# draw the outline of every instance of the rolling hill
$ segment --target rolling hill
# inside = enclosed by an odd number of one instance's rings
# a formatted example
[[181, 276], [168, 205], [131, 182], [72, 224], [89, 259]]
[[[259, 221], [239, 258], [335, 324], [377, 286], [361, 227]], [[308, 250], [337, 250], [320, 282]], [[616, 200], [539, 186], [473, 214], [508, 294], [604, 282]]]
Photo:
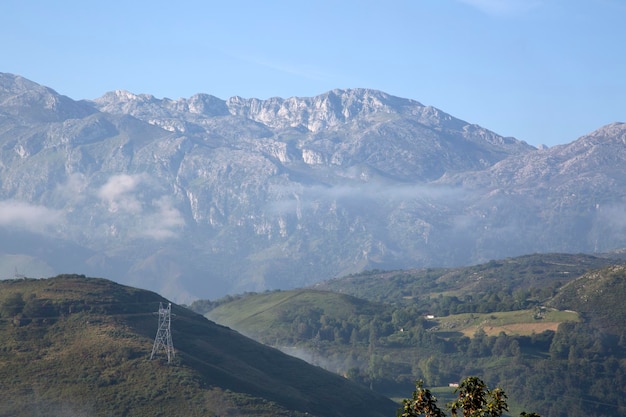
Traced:
[[176, 354], [171, 364], [162, 352], [149, 361], [157, 326], [159, 305], [168, 301], [155, 293], [117, 284], [107, 280], [68, 275], [47, 279], [0, 280], [0, 416], [159, 416], [174, 415], [197, 416], [220, 415], [297, 416], [333, 416], [358, 415], [378, 417], [393, 415], [398, 405], [388, 399], [331, 373], [253, 341], [225, 327], [220, 326], [185, 308], [173, 304], [171, 330]]
[[626, 267], [622, 265], [616, 265], [601, 270], [591, 271], [583, 275], [561, 287], [557, 295], [548, 304], [559, 309], [574, 309], [582, 314], [596, 327], [620, 336], [625, 333], [624, 323], [626, 323], [626, 309], [620, 296], [626, 295]]
[[[336, 321], [356, 320], [368, 320], [373, 316], [384, 311], [392, 311], [385, 304], [374, 303], [343, 294], [305, 289], [267, 292], [258, 294], [250, 293], [223, 303], [207, 312], [206, 316], [210, 319], [248, 335], [257, 340], [261, 339], [266, 343], [277, 337], [284, 340], [286, 334], [293, 333], [293, 340], [297, 340], [296, 334], [301, 332], [294, 331], [294, 318], [298, 317], [313, 321], [321, 320], [323, 316], [331, 318]], [[192, 308], [200, 309], [199, 302], [194, 304]], [[315, 337], [315, 334], [309, 334], [307, 338]]]
[[422, 269], [389, 271], [374, 270], [328, 280], [315, 284], [311, 288], [348, 294], [368, 300], [394, 304], [409, 299], [425, 299], [445, 295], [458, 297], [475, 296], [488, 292], [501, 292], [510, 294], [527, 291], [531, 289], [544, 290], [549, 294], [562, 285], [590, 270], [597, 269], [610, 265], [621, 264], [624, 259], [618, 255], [597, 256], [582, 254], [575, 254], [553, 253], [554, 254], [534, 254], [495, 260], [472, 266], [449, 268], [426, 268]]

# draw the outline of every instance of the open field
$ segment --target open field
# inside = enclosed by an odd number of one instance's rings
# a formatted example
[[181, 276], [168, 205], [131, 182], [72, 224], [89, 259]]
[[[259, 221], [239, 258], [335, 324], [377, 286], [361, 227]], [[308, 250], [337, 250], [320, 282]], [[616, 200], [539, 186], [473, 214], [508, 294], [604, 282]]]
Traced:
[[561, 322], [581, 320], [577, 312], [569, 311], [547, 310], [538, 311], [533, 309], [507, 312], [499, 312], [482, 314], [476, 313], [461, 314], [431, 319], [431, 329], [441, 334], [472, 337], [480, 328], [489, 336], [497, 336], [501, 331], [509, 335], [517, 335], [521, 336], [541, 333], [547, 330], [556, 330]]

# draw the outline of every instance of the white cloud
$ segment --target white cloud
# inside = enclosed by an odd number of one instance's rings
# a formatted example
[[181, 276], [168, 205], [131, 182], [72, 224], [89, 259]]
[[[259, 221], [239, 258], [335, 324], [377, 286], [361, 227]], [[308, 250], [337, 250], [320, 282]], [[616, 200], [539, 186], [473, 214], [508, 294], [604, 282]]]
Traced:
[[135, 175], [121, 174], [110, 177], [106, 184], [101, 187], [98, 192], [98, 196], [104, 201], [108, 203], [110, 212], [116, 212], [123, 211], [131, 213], [139, 213], [143, 210], [141, 204], [136, 197], [132, 193], [142, 180], [142, 175]]
[[61, 184], [58, 184], [54, 191], [56, 197], [60, 198], [67, 204], [68, 202], [77, 203], [82, 201], [85, 197], [85, 192], [88, 186], [88, 182], [84, 174], [78, 173], [74, 173], [69, 175], [66, 182]]
[[538, 0], [457, 0], [463, 3], [467, 4], [478, 9], [484, 13], [494, 16], [501, 17], [512, 16], [526, 13], [542, 5], [542, 1]]
[[98, 190], [97, 194], [100, 199], [108, 205], [108, 211], [120, 216], [120, 222], [129, 226], [127, 233], [135, 237], [147, 237], [159, 240], [178, 237], [180, 230], [186, 225], [183, 214], [175, 207], [173, 199], [166, 194], [159, 197], [154, 197], [159, 192], [152, 188], [150, 179], [144, 174], [135, 175], [121, 174], [110, 177], [106, 183]]
[[164, 196], [154, 202], [155, 213], [149, 215], [144, 218], [144, 226], [141, 231], [142, 235], [154, 238], [159, 240], [176, 237], [179, 229], [185, 225], [184, 217], [179, 210], [174, 207], [170, 198]]
[[13, 200], [0, 201], [0, 226], [15, 227], [35, 232], [42, 232], [46, 229], [62, 221], [64, 216], [61, 211], [50, 209], [44, 206], [34, 205], [24, 202]]
[[398, 204], [408, 201], [417, 201], [437, 203], [449, 203], [464, 198], [467, 194], [466, 190], [444, 186], [420, 185], [411, 184], [403, 185], [392, 185], [373, 182], [375, 183], [363, 183], [356, 185], [343, 185], [327, 187], [319, 186], [306, 187], [298, 186], [276, 187], [271, 190], [282, 197], [268, 204], [269, 212], [275, 214], [286, 214], [291, 213], [301, 208], [308, 208], [320, 201], [335, 201], [341, 204], [345, 203], [352, 204], [389, 203]]

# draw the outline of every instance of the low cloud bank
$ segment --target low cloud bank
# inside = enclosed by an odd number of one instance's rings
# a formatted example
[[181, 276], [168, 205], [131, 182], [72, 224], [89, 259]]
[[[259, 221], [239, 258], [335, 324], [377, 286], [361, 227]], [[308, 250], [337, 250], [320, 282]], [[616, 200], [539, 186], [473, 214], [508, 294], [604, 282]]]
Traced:
[[28, 231], [42, 233], [49, 229], [63, 220], [63, 211], [55, 210], [40, 205], [36, 205], [16, 200], [5, 200], [0, 202], [0, 226], [9, 227], [28, 230]]

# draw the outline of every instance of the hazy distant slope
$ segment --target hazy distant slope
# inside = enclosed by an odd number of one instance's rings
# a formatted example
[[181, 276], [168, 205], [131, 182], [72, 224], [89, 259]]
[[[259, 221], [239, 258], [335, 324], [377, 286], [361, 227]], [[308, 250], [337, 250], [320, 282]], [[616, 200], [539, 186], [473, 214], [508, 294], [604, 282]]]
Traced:
[[173, 305], [172, 335], [177, 356], [171, 365], [167, 365], [162, 352], [156, 360], [148, 361], [157, 327], [158, 303], [167, 301], [154, 293], [82, 276], [60, 276], [44, 280], [13, 280], [0, 282], [0, 336], [0, 378], [2, 385], [0, 396], [0, 416], [92, 415], [97, 416], [123, 415], [144, 416], [167, 415], [209, 415], [239, 413], [245, 415], [297, 415], [338, 416], [351, 414], [385, 416], [394, 413], [395, 405], [389, 400], [327, 372], [252, 341], [227, 328], [219, 326], [184, 308]]
[[[479, 197], [467, 208], [468, 212], [480, 213], [482, 218], [475, 217], [464, 226], [478, 230], [482, 226], [484, 231], [477, 236], [482, 242], [475, 247], [484, 255], [498, 249], [490, 246], [490, 241], [494, 244], [508, 242], [519, 247], [522, 253], [545, 252], [603, 252], [624, 246], [626, 202], [625, 198], [626, 170], [626, 123], [614, 123], [602, 127], [568, 144], [504, 160], [485, 170], [448, 176], [441, 182], [477, 192]], [[503, 237], [505, 233], [516, 238], [508, 240]]]
[[490, 261], [479, 265], [454, 268], [429, 268], [417, 270], [371, 271], [333, 279], [314, 284], [313, 289], [338, 292], [374, 301], [394, 304], [402, 302], [405, 298], [416, 299], [434, 297], [441, 293], [461, 297], [490, 292], [502, 292], [511, 294], [532, 289], [543, 289], [554, 290], [588, 271], [622, 263], [621, 259], [578, 254], [535, 254]]

